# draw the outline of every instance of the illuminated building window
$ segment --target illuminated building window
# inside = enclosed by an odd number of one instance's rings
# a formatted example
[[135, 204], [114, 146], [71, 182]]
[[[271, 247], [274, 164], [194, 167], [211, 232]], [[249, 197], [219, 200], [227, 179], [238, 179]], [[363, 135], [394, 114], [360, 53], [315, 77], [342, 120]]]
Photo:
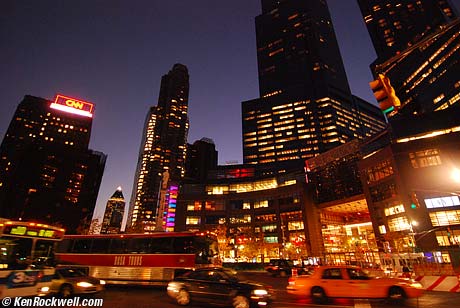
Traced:
[[200, 211], [202, 207], [201, 201], [194, 201], [194, 203], [192, 204], [188, 204], [187, 207], [187, 211]]
[[288, 223], [288, 230], [303, 230], [304, 228], [304, 226], [303, 221], [291, 221], [289, 222]]
[[426, 150], [409, 153], [409, 157], [411, 161], [413, 168], [421, 168], [440, 165], [442, 164], [438, 149], [426, 149]]
[[205, 209], [208, 211], [224, 210], [225, 208], [224, 202], [222, 201], [205, 201]]
[[460, 210], [453, 210], [449, 211], [442, 211], [429, 213], [430, 218], [433, 226], [446, 226], [454, 224], [459, 224], [460, 222]]
[[259, 215], [255, 217], [256, 222], [276, 222], [277, 220], [276, 214], [267, 214], [265, 215]]
[[237, 216], [230, 217], [229, 220], [231, 224], [246, 224], [251, 223], [251, 215], [235, 215]]
[[202, 218], [193, 216], [189, 216], [187, 217], [186, 218], [186, 224], [189, 225], [199, 225], [201, 223], [201, 219]]
[[385, 225], [379, 225], [379, 230], [380, 234], [386, 234], [387, 232], [386, 233], [386, 229]]
[[447, 197], [434, 198], [426, 199], [424, 201], [425, 203], [427, 208], [441, 208], [446, 207], [459, 206], [460, 204], [459, 196], [449, 196]]
[[264, 242], [267, 243], [278, 243], [278, 237], [276, 236], [265, 236], [264, 238]]
[[268, 225], [262, 226], [262, 231], [264, 232], [273, 233], [277, 231], [277, 225], [275, 224], [272, 224]]
[[371, 183], [376, 182], [385, 178], [393, 174], [395, 174], [394, 173], [393, 169], [389, 160], [388, 160], [381, 162], [376, 165], [372, 167], [367, 169], [368, 184], [369, 183]]
[[254, 202], [254, 208], [265, 208], [269, 206], [268, 204], [268, 200], [258, 200]]
[[400, 204], [398, 205], [387, 208], [385, 208], [385, 216], [397, 215], [398, 214], [406, 212], [403, 204]]
[[251, 207], [250, 202], [247, 202], [247, 201], [243, 203], [243, 209], [250, 209]]
[[280, 48], [276, 50], [269, 53], [268, 56], [271, 57], [284, 51], [284, 48]]
[[436, 234], [436, 238], [439, 246], [444, 246], [459, 245], [460, 243], [460, 230], [452, 230], [450, 235], [446, 232], [448, 231], [437, 231]]
[[388, 226], [390, 231], [392, 232], [399, 231], [408, 230], [410, 229], [410, 225], [408, 220], [407, 217], [396, 217], [388, 220]]
[[229, 187], [227, 186], [208, 186], [207, 189], [208, 194], [214, 195], [218, 195], [227, 194], [228, 192]]

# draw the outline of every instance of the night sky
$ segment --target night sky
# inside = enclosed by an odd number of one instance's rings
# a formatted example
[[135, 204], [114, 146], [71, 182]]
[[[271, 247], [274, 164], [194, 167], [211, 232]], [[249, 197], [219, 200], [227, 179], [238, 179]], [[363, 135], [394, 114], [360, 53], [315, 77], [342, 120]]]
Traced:
[[[242, 163], [241, 102], [258, 97], [258, 83], [254, 18], [261, 13], [260, 0], [79, 0], [0, 0], [0, 139], [4, 136], [17, 106], [25, 94], [51, 99], [58, 93], [95, 103], [90, 148], [109, 154], [94, 216], [101, 217], [108, 199], [118, 186], [122, 187], [125, 199], [129, 204], [145, 117], [149, 107], [157, 104], [161, 76], [169, 71], [176, 62], [188, 66], [190, 78], [189, 115], [190, 121], [189, 144], [203, 137], [213, 138], [219, 153], [219, 165], [232, 161]], [[372, 78], [368, 65], [376, 58], [356, 0], [328, 0], [330, 10], [352, 92], [368, 101], [375, 102], [368, 83]], [[453, 0], [455, 7], [460, 8], [460, 0]]]

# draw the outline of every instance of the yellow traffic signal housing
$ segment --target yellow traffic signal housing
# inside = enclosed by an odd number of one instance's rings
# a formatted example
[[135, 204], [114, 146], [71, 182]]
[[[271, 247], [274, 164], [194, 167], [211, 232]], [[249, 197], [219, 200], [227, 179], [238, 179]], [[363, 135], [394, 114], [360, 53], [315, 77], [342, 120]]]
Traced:
[[412, 192], [411, 197], [410, 195], [411, 199], [411, 207], [412, 209], [416, 209], [420, 207], [420, 205], [419, 201], [415, 192]]
[[399, 99], [396, 95], [394, 88], [391, 85], [390, 79], [382, 74], [379, 74], [377, 79], [369, 83], [372, 90], [376, 99], [379, 103], [380, 108], [385, 114], [395, 109], [398, 110], [401, 104]]

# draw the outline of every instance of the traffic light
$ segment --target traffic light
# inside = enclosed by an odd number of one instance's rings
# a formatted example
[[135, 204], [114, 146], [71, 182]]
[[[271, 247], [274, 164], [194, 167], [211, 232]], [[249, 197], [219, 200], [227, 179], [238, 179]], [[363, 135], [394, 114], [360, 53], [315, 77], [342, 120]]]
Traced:
[[380, 108], [385, 114], [399, 108], [401, 104], [399, 99], [396, 95], [394, 88], [391, 85], [390, 79], [382, 74], [379, 74], [377, 79], [369, 83], [370, 86], [373, 92], [375, 97], [379, 103]]
[[450, 227], [447, 227], [447, 235], [449, 239], [450, 239], [450, 238], [452, 234]]
[[420, 207], [420, 204], [418, 200], [417, 196], [415, 192], [412, 192], [410, 198], [411, 196], [411, 207], [412, 209], [416, 209]]

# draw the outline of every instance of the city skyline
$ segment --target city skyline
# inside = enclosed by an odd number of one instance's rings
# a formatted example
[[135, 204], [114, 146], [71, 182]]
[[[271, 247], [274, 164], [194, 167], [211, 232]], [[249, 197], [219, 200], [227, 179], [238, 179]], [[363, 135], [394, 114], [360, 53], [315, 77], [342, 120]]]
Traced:
[[[143, 121], [150, 106], [157, 104], [161, 75], [175, 63], [184, 63], [190, 70], [190, 119], [189, 144], [204, 137], [213, 139], [219, 152], [219, 164], [237, 160], [242, 163], [241, 102], [258, 97], [257, 67], [254, 18], [261, 13], [259, 0], [215, 4], [213, 0], [194, 2], [195, 7], [175, 1], [166, 3], [141, 1], [131, 4], [126, 1], [105, 1], [72, 3], [72, 11], [67, 10], [71, 4], [45, 0], [39, 5], [18, 1], [4, 1], [6, 9], [2, 11], [0, 33], [5, 56], [1, 58], [2, 82], [9, 88], [2, 92], [0, 135], [4, 135], [16, 107], [24, 95], [28, 94], [52, 99], [56, 93], [62, 93], [95, 103], [95, 111], [90, 148], [109, 154], [97, 204], [96, 217], [100, 217], [107, 201], [115, 188], [119, 186], [130, 196], [141, 138]], [[376, 57], [355, 0], [347, 2], [333, 0], [328, 2], [353, 94], [375, 103], [368, 84], [372, 77], [368, 66]], [[179, 16], [180, 23], [175, 19], [170, 16]], [[152, 34], [158, 35], [149, 42]], [[458, 9], [458, 1], [452, 1]]]

